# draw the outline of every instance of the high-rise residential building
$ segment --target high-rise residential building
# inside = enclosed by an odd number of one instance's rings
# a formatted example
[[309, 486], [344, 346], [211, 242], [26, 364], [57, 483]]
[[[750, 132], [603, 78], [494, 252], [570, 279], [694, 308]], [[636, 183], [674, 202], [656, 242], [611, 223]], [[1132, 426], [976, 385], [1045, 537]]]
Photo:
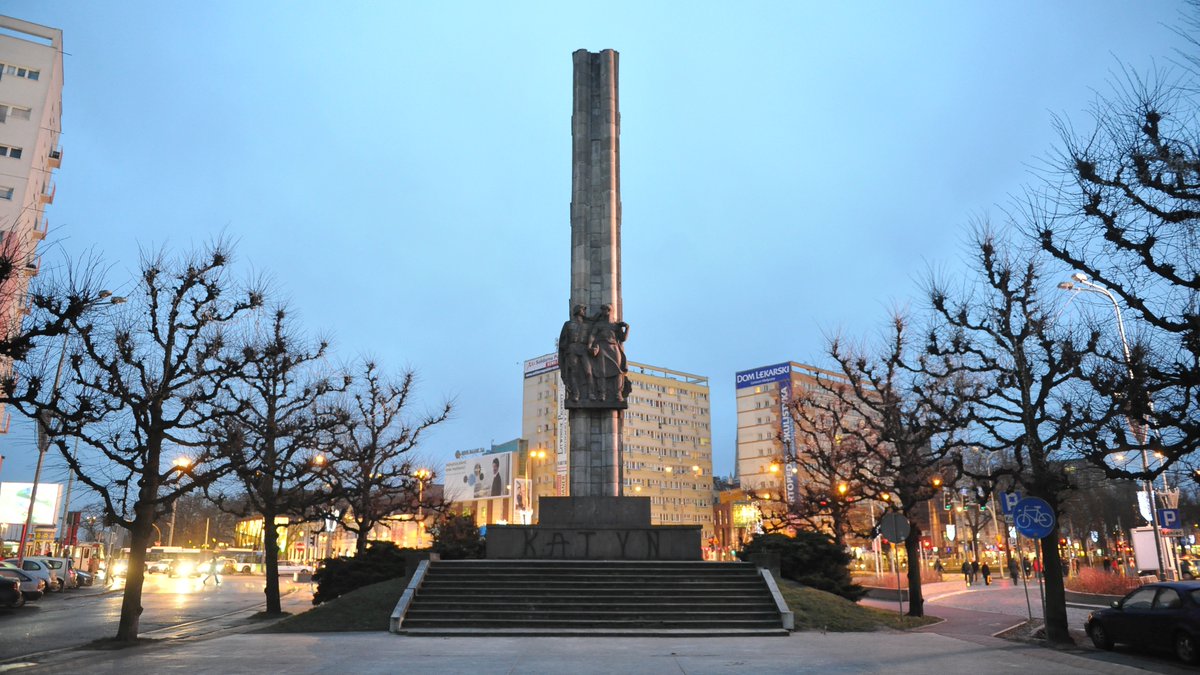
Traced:
[[736, 445], [736, 476], [742, 489], [759, 495], [760, 499], [792, 503], [797, 495], [798, 481], [803, 479], [788, 458], [797, 456], [795, 423], [788, 411], [788, 405], [806, 393], [823, 391], [817, 383], [818, 377], [826, 382], [844, 382], [842, 375], [792, 361], [738, 372], [736, 376], [737, 436]]
[[[708, 381], [705, 377], [629, 361], [628, 377], [632, 385], [628, 409], [623, 412], [622, 445], [622, 488], [625, 495], [650, 497], [652, 523], [666, 525], [701, 525], [705, 542], [713, 536], [713, 488], [710, 398]], [[567, 413], [563, 405], [563, 389], [555, 353], [526, 361], [524, 375], [522, 437], [528, 441], [529, 474], [535, 499], [542, 496], [566, 496], [568, 491], [569, 447]]]
[[[62, 109], [63, 68], [62, 31], [13, 18], [0, 16], [0, 254], [15, 265], [16, 271], [0, 288], [0, 329], [10, 333], [18, 329], [26, 313], [28, 279], [38, 273], [40, 265], [37, 247], [49, 228], [43, 210], [55, 197], [53, 170], [61, 165], [62, 153], [59, 143]], [[0, 428], [7, 429], [7, 416], [0, 413]], [[10, 364], [0, 362], [0, 372], [7, 372]]]

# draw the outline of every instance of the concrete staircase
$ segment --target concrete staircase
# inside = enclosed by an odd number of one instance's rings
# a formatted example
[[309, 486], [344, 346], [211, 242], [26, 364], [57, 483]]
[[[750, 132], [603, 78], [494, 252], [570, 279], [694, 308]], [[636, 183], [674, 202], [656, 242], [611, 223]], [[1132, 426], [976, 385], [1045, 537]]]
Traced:
[[783, 605], [771, 577], [748, 563], [509, 560], [427, 561], [417, 570], [392, 619], [393, 631], [411, 635], [545, 635], [550, 636], [787, 635], [792, 616]]

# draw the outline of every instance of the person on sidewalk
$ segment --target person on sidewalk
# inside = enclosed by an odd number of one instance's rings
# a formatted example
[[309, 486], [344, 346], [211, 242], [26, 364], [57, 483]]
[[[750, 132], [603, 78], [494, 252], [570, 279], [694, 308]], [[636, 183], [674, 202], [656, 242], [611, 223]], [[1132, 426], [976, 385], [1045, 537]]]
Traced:
[[990, 567], [986, 561], [980, 566], [980, 571], [985, 585], [990, 586], [991, 576], [991, 572]]
[[964, 576], [964, 581], [969, 588], [972, 584], [971, 566], [969, 562], [964, 560], [962, 568], [962, 572]]
[[1024, 576], [1027, 579], [1031, 576], [1031, 561], [1027, 558], [1022, 558], [1022, 564]]
[[1018, 584], [1020, 573], [1016, 559], [1010, 556], [1008, 563], [1008, 573], [1014, 586]]
[[980, 566], [977, 559], [971, 562], [971, 578], [972, 584], [978, 580], [979, 576]]
[[208, 569], [208, 573], [203, 580], [202, 585], [206, 585], [209, 578], [213, 578], [217, 587], [221, 584], [219, 576], [220, 566], [218, 558], [214, 555], [209, 562]]

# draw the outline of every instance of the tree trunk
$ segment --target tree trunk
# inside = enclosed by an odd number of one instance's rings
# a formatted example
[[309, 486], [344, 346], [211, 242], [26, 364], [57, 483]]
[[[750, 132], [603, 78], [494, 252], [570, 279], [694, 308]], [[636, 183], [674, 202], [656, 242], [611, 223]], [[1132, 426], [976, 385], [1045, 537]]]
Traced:
[[266, 606], [265, 613], [273, 615], [282, 614], [281, 599], [278, 567], [279, 555], [278, 543], [279, 539], [278, 530], [275, 526], [275, 513], [263, 513], [264, 523], [264, 558]]
[[153, 508], [151, 507], [136, 517], [131, 530], [130, 554], [116, 640], [123, 642], [136, 642], [139, 632], [140, 616], [143, 611], [141, 599], [144, 582], [146, 554], [152, 540], [153, 522]]
[[356, 557], [362, 556], [366, 552], [369, 542], [368, 537], [371, 527], [367, 527], [367, 524], [359, 522], [359, 528], [358, 535], [356, 538]]
[[1057, 521], [1049, 535], [1041, 541], [1041, 554], [1044, 580], [1046, 637], [1049, 642], [1074, 644], [1068, 630], [1068, 618], [1065, 603], [1065, 594], [1063, 569], [1058, 547], [1059, 527]]
[[908, 616], [917, 617], [923, 617], [923, 595], [922, 591], [920, 542], [921, 532], [920, 528], [910, 519], [911, 530], [904, 542], [908, 563], [907, 573], [909, 596], [909, 607]]

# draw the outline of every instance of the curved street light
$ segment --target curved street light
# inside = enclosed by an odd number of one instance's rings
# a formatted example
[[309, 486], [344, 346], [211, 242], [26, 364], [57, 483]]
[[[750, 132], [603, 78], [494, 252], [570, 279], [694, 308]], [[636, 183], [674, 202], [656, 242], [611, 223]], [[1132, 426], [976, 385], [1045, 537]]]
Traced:
[[[1114, 309], [1128, 377], [1132, 383], [1134, 376], [1132, 368], [1131, 352], [1129, 347], [1120, 306], [1114, 294], [1108, 289], [1095, 283], [1085, 273], [1077, 272], [1071, 276], [1072, 281], [1065, 281], [1058, 284], [1058, 289], [1075, 292], [1088, 292], [1102, 295], [1110, 301]], [[1158, 524], [1156, 504], [1152, 480], [1148, 477], [1142, 481], [1148, 498], [1151, 524], [1157, 549], [1159, 579], [1165, 579], [1163, 553], [1163, 543]], [[1143, 471], [1149, 474], [1149, 464], [1146, 446], [1149, 436], [1149, 421], [1139, 425], [1127, 416], [1127, 421], [1140, 445]], [[1118, 460], [1124, 456], [1118, 453]], [[1164, 473], [1164, 489], [1166, 479]]]

